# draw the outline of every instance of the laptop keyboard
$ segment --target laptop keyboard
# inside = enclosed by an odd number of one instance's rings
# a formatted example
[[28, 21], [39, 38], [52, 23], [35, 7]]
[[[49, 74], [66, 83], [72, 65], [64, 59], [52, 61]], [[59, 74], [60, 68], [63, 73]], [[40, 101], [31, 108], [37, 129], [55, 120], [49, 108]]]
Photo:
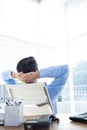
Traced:
[[87, 112], [83, 113], [75, 115], [69, 117], [70, 120], [75, 121], [87, 123]]

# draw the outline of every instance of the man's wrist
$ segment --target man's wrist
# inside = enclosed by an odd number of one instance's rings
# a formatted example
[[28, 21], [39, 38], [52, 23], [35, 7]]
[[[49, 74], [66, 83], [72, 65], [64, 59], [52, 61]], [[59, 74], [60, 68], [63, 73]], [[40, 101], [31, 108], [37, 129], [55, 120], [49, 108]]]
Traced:
[[13, 78], [17, 78], [17, 73], [12, 71], [11, 70], [11, 75]]

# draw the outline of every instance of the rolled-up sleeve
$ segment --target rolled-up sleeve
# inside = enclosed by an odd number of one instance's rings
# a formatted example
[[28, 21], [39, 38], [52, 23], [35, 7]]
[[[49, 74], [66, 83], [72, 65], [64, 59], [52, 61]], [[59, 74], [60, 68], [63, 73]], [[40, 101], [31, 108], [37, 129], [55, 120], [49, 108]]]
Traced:
[[15, 79], [11, 76], [11, 72], [13, 71], [9, 70], [8, 71], [4, 71], [2, 74], [2, 78], [6, 84], [16, 84], [16, 83]]

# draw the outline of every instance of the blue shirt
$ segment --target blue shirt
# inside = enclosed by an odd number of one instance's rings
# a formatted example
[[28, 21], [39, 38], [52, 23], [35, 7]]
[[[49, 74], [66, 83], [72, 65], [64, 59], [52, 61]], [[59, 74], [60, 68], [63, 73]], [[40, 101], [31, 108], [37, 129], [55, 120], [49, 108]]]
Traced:
[[[49, 93], [50, 99], [51, 99], [54, 112], [56, 114], [58, 113], [57, 104], [58, 96], [66, 83], [67, 79], [69, 75], [69, 69], [68, 65], [61, 65], [57, 66], [54, 66], [46, 68], [40, 70], [40, 78], [47, 78], [45, 77], [49, 78], [53, 78], [53, 80], [47, 87]], [[6, 71], [2, 73], [2, 77], [6, 84], [15, 84], [17, 83], [15, 79], [11, 76], [11, 72], [13, 71], [9, 70], [7, 71]]]

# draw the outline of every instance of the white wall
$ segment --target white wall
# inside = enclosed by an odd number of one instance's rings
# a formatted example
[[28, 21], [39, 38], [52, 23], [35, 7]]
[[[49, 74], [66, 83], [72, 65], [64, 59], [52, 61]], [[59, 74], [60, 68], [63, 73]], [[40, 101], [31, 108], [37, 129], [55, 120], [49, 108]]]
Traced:
[[42, 0], [40, 4], [35, 3], [30, 0], [2, 0], [2, 9], [0, 17], [0, 34], [20, 39], [34, 42], [50, 46], [57, 46], [58, 44], [65, 43], [64, 21], [64, 7], [63, 0]]
[[21, 39], [26, 40], [37, 42], [38, 40], [38, 25], [37, 21], [38, 17], [37, 16], [38, 4], [36, 4], [29, 0], [2, 0], [2, 12], [0, 20], [0, 34], [8, 36], [12, 36], [12, 37]]
[[64, 20], [64, 4], [63, 2], [65, 1], [61, 0], [42, 0], [42, 2], [40, 8], [40, 14], [39, 12], [40, 18], [40, 39], [41, 43], [43, 43], [44, 45], [44, 43], [49, 45], [53, 47], [54, 45], [54, 47], [62, 44], [65, 43], [65, 32], [64, 32], [65, 30], [64, 23], [65, 25]]

